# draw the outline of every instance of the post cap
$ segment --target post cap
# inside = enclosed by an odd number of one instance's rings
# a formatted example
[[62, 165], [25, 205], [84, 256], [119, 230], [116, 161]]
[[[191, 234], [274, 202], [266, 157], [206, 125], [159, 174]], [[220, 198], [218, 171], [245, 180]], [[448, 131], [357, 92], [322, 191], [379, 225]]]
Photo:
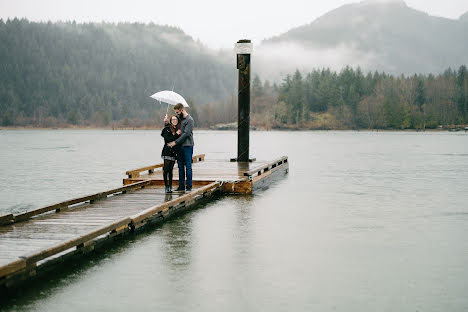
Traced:
[[235, 45], [235, 50], [236, 54], [251, 54], [253, 49], [253, 45], [251, 42], [251, 40], [245, 39], [241, 39], [243, 40], [239, 40]]

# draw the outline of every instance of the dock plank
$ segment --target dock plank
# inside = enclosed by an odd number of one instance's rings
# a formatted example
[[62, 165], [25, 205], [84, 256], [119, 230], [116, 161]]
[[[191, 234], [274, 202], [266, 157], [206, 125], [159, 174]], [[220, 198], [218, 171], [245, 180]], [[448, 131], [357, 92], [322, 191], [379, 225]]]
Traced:
[[[157, 165], [146, 174], [130, 172], [131, 178], [124, 178], [124, 187], [77, 198], [16, 215], [11, 214], [0, 216], [0, 287], [5, 275], [14, 275], [15, 271], [35, 267], [38, 261], [42, 263], [72, 250], [79, 254], [89, 247], [94, 248], [93, 239], [111, 238], [123, 231], [134, 230], [142, 226], [151, 218], [158, 219], [172, 214], [217, 190], [221, 190], [226, 193], [251, 193], [253, 184], [262, 180], [278, 169], [274, 163], [263, 161], [243, 163], [215, 160], [205, 160], [204, 157], [193, 164], [193, 191], [185, 194], [164, 194], [162, 171]], [[174, 188], [178, 183], [178, 170], [177, 165], [174, 169]], [[253, 177], [248, 174], [259, 174]], [[286, 157], [285, 166], [288, 166]]]
[[[4, 225], [0, 226], [0, 247], [1, 253], [0, 266], [15, 261], [20, 257], [26, 255], [32, 255], [29, 261], [35, 260], [52, 253], [69, 246], [74, 243], [59, 247], [57, 245], [77, 238], [85, 236], [99, 228], [143, 211], [149, 207], [164, 204], [168, 196], [161, 187], [149, 187], [131, 190], [126, 193], [101, 199], [91, 203], [84, 203], [64, 209], [59, 213], [52, 212], [35, 216], [22, 222]], [[184, 194], [174, 194], [169, 197], [174, 200]], [[48, 250], [43, 256], [35, 255], [41, 251]]]

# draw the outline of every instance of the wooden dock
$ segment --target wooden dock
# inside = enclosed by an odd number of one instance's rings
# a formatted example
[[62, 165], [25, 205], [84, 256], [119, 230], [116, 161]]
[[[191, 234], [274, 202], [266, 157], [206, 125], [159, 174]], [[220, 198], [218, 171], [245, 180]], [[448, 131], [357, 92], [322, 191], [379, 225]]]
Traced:
[[[267, 186], [273, 177], [288, 172], [288, 157], [282, 157], [272, 161], [261, 161], [241, 163], [216, 160], [205, 160], [205, 155], [195, 155], [193, 159], [193, 191], [183, 194], [164, 194], [162, 174], [162, 163], [127, 171], [123, 187], [73, 199], [19, 214], [0, 215], [0, 291], [15, 287], [46, 272], [56, 264], [85, 255], [117, 239], [130, 234], [146, 226], [162, 222], [175, 214], [194, 207], [196, 203], [209, 200], [216, 194], [250, 194], [256, 189]], [[176, 165], [174, 171], [174, 185], [177, 185], [178, 170]]]

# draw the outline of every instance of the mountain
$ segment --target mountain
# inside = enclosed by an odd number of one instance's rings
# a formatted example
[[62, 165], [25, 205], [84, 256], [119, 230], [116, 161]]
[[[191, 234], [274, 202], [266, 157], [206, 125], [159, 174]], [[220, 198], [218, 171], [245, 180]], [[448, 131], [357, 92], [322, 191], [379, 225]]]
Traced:
[[462, 15], [460, 16], [459, 20], [463, 22], [468, 22], [468, 11], [466, 12]]
[[432, 16], [407, 6], [405, 2], [400, 0], [388, 1], [376, 0], [345, 5], [327, 13], [309, 24], [298, 27], [276, 37], [263, 41], [259, 49], [259, 55], [267, 61], [276, 63], [293, 65], [298, 68], [329, 67], [338, 69], [346, 65], [359, 66], [366, 70], [378, 70], [395, 74], [406, 73], [438, 73], [449, 67], [455, 68], [468, 62], [468, 41], [466, 37], [468, 30], [468, 23], [462, 22], [468, 18], [466, 14], [457, 20]]
[[77, 124], [90, 121], [107, 124], [112, 120], [137, 119], [152, 119], [161, 105], [149, 97], [157, 91], [173, 88], [197, 105], [222, 100], [235, 91], [236, 82], [235, 68], [221, 62], [213, 52], [191, 38], [178, 28], [149, 24], [127, 23], [102, 23], [78, 24], [73, 22], [61, 23], [39, 23], [16, 19], [6, 21], [0, 20], [0, 125], [40, 124], [48, 119], [53, 123], [72, 123]]

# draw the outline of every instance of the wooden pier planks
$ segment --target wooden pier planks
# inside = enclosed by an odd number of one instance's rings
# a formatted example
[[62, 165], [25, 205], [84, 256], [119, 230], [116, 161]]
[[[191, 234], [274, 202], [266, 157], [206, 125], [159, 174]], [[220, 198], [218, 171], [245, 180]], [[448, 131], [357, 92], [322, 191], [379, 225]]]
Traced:
[[134, 183], [118, 188], [85, 196], [62, 202], [54, 204], [27, 212], [12, 216], [11, 214], [6, 216], [2, 219], [0, 219], [0, 225], [4, 224], [20, 222], [28, 219], [38, 215], [53, 211], [60, 212], [61, 210], [73, 205], [89, 201], [93, 201], [105, 198], [110, 195], [118, 193], [124, 193], [133, 189], [143, 187], [151, 183], [148, 181], [140, 181], [135, 183]]
[[[255, 184], [264, 184], [263, 181], [279, 168], [288, 171], [288, 157], [284, 156], [273, 161], [233, 162], [226, 160], [208, 160], [204, 158], [200, 161], [193, 164], [193, 185], [200, 187], [218, 181], [222, 184], [221, 188], [225, 193], [244, 194], [251, 194], [255, 188]], [[150, 173], [141, 174], [136, 177], [128, 177], [123, 180], [124, 184], [128, 184], [137, 182], [148, 181], [153, 185], [164, 185], [161, 168]], [[178, 169], [176, 165], [173, 172], [175, 186], [178, 182]]]
[[[192, 168], [193, 172], [193, 185], [206, 185], [215, 181], [221, 181], [225, 182], [243, 180], [245, 179], [244, 173], [261, 166], [267, 166], [270, 162], [258, 161], [247, 163], [230, 162], [229, 160], [205, 160], [193, 164]], [[129, 177], [124, 179], [124, 184], [132, 183], [150, 180], [152, 185], [163, 185], [162, 168], [151, 173], [140, 174], [138, 177]], [[178, 169], [176, 164], [173, 173], [175, 185], [178, 181]]]
[[46, 213], [22, 222], [0, 226], [0, 285], [1, 278], [24, 268], [24, 262], [29, 267], [35, 267], [37, 262], [58, 254], [72, 248], [80, 248], [80, 245], [92, 244], [93, 240], [101, 236], [129, 230], [138, 223], [140, 224], [160, 212], [166, 212], [173, 207], [188, 203], [192, 204], [196, 199], [204, 196], [209, 193], [219, 189], [219, 183], [216, 182], [185, 194], [165, 194], [163, 189], [156, 187], [149, 187], [142, 189], [133, 189], [124, 194], [110, 197], [90, 203], [86, 203], [63, 210], [59, 213]]
[[[26, 221], [0, 226], [0, 266], [10, 262], [10, 260], [44, 249], [51, 248], [59, 242], [67, 241], [86, 234], [95, 230], [100, 227], [106, 226], [122, 218], [128, 217], [154, 205], [162, 205], [165, 201], [165, 195], [162, 189], [158, 188], [150, 188], [139, 194], [137, 189], [129, 192], [129, 197], [133, 197], [138, 194], [138, 200], [127, 200], [126, 194], [110, 197], [105, 200], [99, 200], [92, 203], [84, 203], [78, 206], [62, 210], [60, 213], [49, 213], [34, 217]], [[129, 225], [131, 220], [127, 219]]]
[[[163, 167], [163, 163], [159, 163], [161, 164], [157, 164], [140, 168], [135, 169], [127, 171], [126, 174], [129, 178], [138, 178], [142, 172], [148, 171], [149, 174], [153, 173], [157, 168], [161, 168]], [[200, 155], [195, 155], [191, 158], [193, 163], [204, 161], [205, 157], [205, 154], [198, 154]]]
[[[191, 205], [199, 199], [208, 197], [211, 193], [221, 190], [225, 193], [251, 194], [255, 185], [267, 185], [266, 179], [278, 170], [288, 171], [288, 158], [283, 157], [271, 162], [262, 162], [240, 163], [218, 160], [205, 161], [204, 154], [193, 156], [196, 160], [193, 166], [194, 188], [191, 193], [166, 195], [160, 186], [163, 185], [161, 166], [156, 165], [128, 171], [128, 178], [124, 179], [125, 186], [119, 188], [82, 197], [59, 203], [17, 215], [8, 214], [0, 217], [0, 286], [10, 285], [15, 277], [26, 272], [27, 276], [36, 274], [36, 266], [55, 258], [60, 257], [66, 253], [70, 254], [94, 248], [95, 242], [109, 239], [124, 232], [133, 230], [146, 224], [150, 220], [159, 220]], [[178, 171], [177, 166], [174, 170], [175, 185], [177, 183]], [[140, 174], [144, 169], [148, 174]]]
[[113, 230], [122, 226], [127, 225], [131, 222], [131, 219], [127, 217], [119, 220], [110, 224], [100, 227], [70, 240], [57, 244], [55, 244], [49, 248], [29, 253], [19, 257], [25, 260], [27, 265], [32, 264], [63, 251], [78, 246], [91, 240], [99, 236], [107, 233]]
[[171, 206], [179, 204], [183, 202], [192, 200], [197, 196], [203, 196], [207, 192], [212, 191], [212, 190], [220, 187], [220, 183], [214, 182], [198, 189], [195, 189], [191, 192], [172, 200], [165, 203], [164, 204], [151, 207], [133, 216], [132, 217], [132, 224], [136, 224], [149, 217], [163, 211]]

